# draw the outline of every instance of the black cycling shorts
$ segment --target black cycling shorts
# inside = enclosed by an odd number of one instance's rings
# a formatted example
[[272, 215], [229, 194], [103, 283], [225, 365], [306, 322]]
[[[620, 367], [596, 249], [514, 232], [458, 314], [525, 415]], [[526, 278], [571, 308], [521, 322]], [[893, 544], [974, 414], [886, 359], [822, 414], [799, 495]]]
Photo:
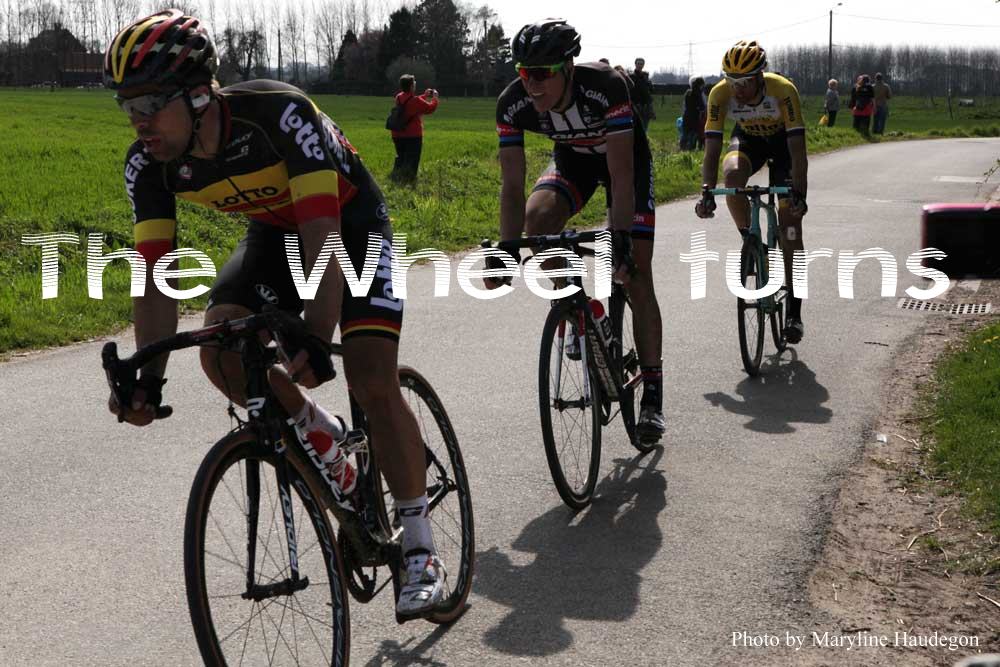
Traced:
[[[587, 203], [599, 184], [605, 185], [606, 202], [609, 212], [612, 205], [611, 183], [605, 154], [582, 154], [568, 147], [557, 144], [552, 152], [552, 160], [535, 184], [532, 190], [553, 190], [563, 195], [569, 204], [572, 216], [580, 211]], [[634, 239], [653, 240], [655, 228], [655, 201], [653, 164], [648, 150], [642, 150], [640, 145], [635, 152], [634, 173], [635, 209], [631, 234]]]
[[[295, 287], [286, 254], [284, 237], [289, 231], [272, 225], [251, 220], [246, 234], [219, 273], [210, 293], [208, 305], [238, 304], [258, 314], [267, 303], [299, 315], [304, 303]], [[402, 322], [403, 302], [393, 296], [390, 267], [392, 232], [387, 209], [384, 204], [372, 197], [364, 215], [357, 215], [355, 205], [362, 202], [352, 202], [352, 211], [343, 215], [341, 225], [343, 242], [353, 265], [354, 275], [360, 276], [364, 263], [369, 232], [381, 234], [382, 238], [378, 269], [367, 295], [363, 297], [353, 297], [345, 280], [340, 322], [341, 341], [360, 335], [373, 335], [398, 341]], [[333, 270], [336, 257], [332, 255], [326, 271]]]
[[[787, 143], [787, 136], [784, 131], [768, 137], [751, 135], [743, 133], [738, 125], [732, 131], [728, 155], [737, 153], [744, 157], [751, 166], [751, 174], [757, 173], [766, 163], [769, 168], [769, 186], [791, 187], [791, 159]], [[778, 195], [779, 199], [787, 199], [790, 195]]]

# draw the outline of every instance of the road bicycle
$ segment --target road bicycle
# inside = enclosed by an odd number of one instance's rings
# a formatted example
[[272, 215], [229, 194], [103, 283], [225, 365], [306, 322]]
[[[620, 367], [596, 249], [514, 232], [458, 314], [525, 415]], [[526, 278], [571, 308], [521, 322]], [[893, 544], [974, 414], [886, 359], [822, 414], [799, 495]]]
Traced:
[[[247, 412], [244, 420], [230, 403], [228, 412], [237, 425], [209, 450], [197, 471], [188, 500], [184, 534], [184, 566], [188, 603], [196, 639], [205, 665], [268, 664], [348, 665], [350, 649], [348, 593], [360, 603], [368, 602], [391, 582], [398, 599], [402, 562], [400, 543], [401, 529], [366, 434], [366, 417], [350, 394], [352, 428], [342, 446], [346, 455], [355, 455], [357, 487], [349, 496], [339, 488], [324, 463], [275, 398], [267, 379], [267, 370], [279, 361], [279, 348], [262, 342], [260, 332], [267, 332], [280, 342], [292, 341], [301, 331], [301, 320], [277, 310], [180, 333], [140, 349], [131, 357], [119, 360], [115, 342], [106, 343], [101, 354], [109, 385], [121, 404], [130, 397], [138, 369], [161, 353], [202, 345], [214, 345], [240, 353], [247, 380]], [[464, 612], [473, 577], [474, 527], [468, 480], [455, 432], [441, 402], [429, 383], [413, 368], [399, 366], [400, 386], [418, 421], [424, 445], [430, 517], [436, 545], [449, 573], [445, 599], [422, 617], [434, 623], [450, 623]], [[169, 416], [170, 408], [163, 405], [157, 417]], [[334, 354], [342, 355], [342, 347], [334, 344]], [[413, 619], [396, 615], [399, 623]]]
[[[651, 451], [660, 438], [645, 439], [636, 426], [643, 385], [639, 359], [634, 340], [631, 305], [626, 291], [617, 283], [613, 284], [608, 307], [587, 296], [580, 277], [566, 277], [566, 285], [578, 288], [571, 296], [553, 300], [542, 331], [538, 373], [539, 408], [544, 447], [550, 472], [560, 497], [572, 509], [581, 509], [591, 502], [600, 467], [602, 427], [607, 425], [620, 413], [631, 444], [641, 453]], [[486, 240], [482, 245], [509, 252], [534, 247], [539, 253], [567, 251], [580, 257], [595, 256], [594, 247], [581, 245], [601, 239], [606, 242], [607, 260], [610, 265], [610, 233], [567, 231], [557, 235], [536, 236], [500, 242], [493, 246]]]
[[[777, 214], [775, 206], [775, 195], [791, 193], [791, 189], [787, 187], [774, 187], [745, 186], [747, 187], [705, 189], [707, 193], [718, 196], [729, 195], [743, 195], [749, 198], [751, 206], [751, 223], [741, 249], [739, 269], [740, 284], [747, 290], [762, 290], [769, 282], [769, 251], [778, 248], [779, 232]], [[740, 348], [742, 361], [745, 371], [752, 376], [758, 375], [763, 354], [765, 331], [764, 318], [769, 318], [772, 337], [775, 347], [779, 353], [786, 349], [787, 343], [784, 332], [786, 312], [787, 286], [782, 285], [774, 294], [757, 298], [737, 298], [737, 313]], [[760, 225], [760, 212], [762, 208], [767, 214], [767, 241], [765, 246]], [[766, 203], [761, 199], [767, 197]]]

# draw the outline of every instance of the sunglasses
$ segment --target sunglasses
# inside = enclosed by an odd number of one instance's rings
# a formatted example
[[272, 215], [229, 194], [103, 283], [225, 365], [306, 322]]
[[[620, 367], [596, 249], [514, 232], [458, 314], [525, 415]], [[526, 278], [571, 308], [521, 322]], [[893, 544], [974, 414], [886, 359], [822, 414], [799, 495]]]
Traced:
[[565, 63], [560, 63], [555, 65], [537, 66], [524, 66], [519, 63], [515, 66], [520, 78], [525, 81], [529, 80], [540, 81], [544, 81], [552, 78], [563, 68]]
[[741, 89], [748, 88], [757, 77], [757, 74], [744, 77], [732, 77], [727, 75], [725, 78], [733, 87]]
[[180, 89], [170, 93], [152, 93], [129, 98], [124, 98], [115, 94], [115, 99], [122, 111], [131, 116], [136, 115], [149, 117], [157, 113], [167, 106], [170, 102], [180, 97], [185, 93], [184, 89]]

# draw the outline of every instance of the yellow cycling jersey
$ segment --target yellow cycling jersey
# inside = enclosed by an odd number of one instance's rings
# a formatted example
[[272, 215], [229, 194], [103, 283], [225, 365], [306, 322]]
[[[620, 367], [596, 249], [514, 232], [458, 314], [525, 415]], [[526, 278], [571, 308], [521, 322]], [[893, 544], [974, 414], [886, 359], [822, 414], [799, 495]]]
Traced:
[[743, 105], [735, 100], [730, 83], [724, 79], [714, 86], [709, 94], [708, 105], [708, 116], [705, 129], [706, 136], [722, 136], [727, 114], [735, 120], [740, 131], [745, 134], [754, 136], [769, 137], [784, 132], [788, 134], [799, 134], [805, 131], [798, 92], [794, 85], [784, 77], [769, 72], [764, 74], [764, 93], [759, 102], [753, 105]]

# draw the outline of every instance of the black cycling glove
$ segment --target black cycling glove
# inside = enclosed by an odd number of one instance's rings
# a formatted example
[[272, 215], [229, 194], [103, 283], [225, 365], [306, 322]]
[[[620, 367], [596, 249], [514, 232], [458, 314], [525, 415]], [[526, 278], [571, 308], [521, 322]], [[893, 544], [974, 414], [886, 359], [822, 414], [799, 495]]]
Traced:
[[[500, 256], [490, 255], [485, 258], [485, 268], [489, 270], [506, 270], [506, 265]], [[511, 285], [513, 278], [510, 276], [495, 277], [488, 278], [503, 285]], [[510, 251], [506, 251], [517, 264], [521, 263], [520, 251], [517, 249]]]
[[617, 273], [620, 267], [625, 266], [628, 274], [633, 275], [637, 269], [632, 254], [632, 244], [631, 231], [623, 230], [612, 230], [612, 253], [613, 273]]
[[308, 331], [302, 319], [290, 313], [278, 310], [272, 306], [265, 306], [265, 311], [278, 319], [274, 332], [282, 349], [289, 360], [294, 359], [302, 349], [308, 353], [308, 363], [319, 383], [323, 383], [336, 377], [336, 373], [331, 355], [333, 349], [331, 344]]
[[[150, 375], [143, 375], [137, 381], [133, 388], [133, 395], [135, 389], [144, 389], [146, 396], [145, 403], [151, 405], [155, 408], [159, 408], [162, 403], [162, 386], [166, 383], [166, 379], [157, 377]], [[132, 396], [128, 399], [131, 403]]]

